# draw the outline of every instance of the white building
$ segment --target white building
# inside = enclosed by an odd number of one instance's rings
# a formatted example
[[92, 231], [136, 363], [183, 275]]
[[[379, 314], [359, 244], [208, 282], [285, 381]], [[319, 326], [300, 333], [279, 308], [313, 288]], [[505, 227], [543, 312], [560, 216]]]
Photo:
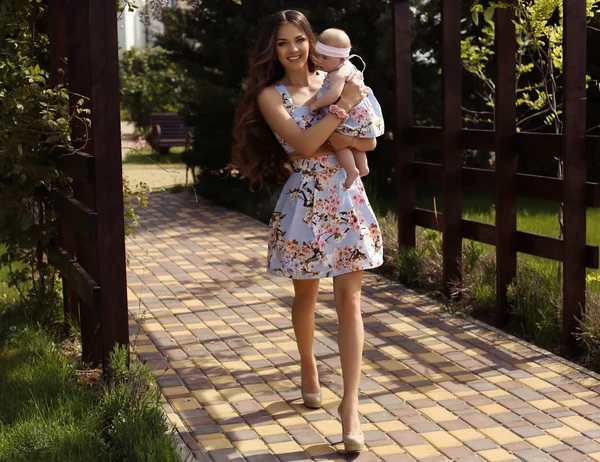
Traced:
[[[153, 38], [156, 34], [162, 33], [163, 29], [162, 23], [152, 17], [149, 4], [151, 0], [129, 0], [138, 7], [131, 12], [127, 8], [119, 15], [118, 22], [118, 40], [120, 53], [133, 47], [142, 48], [152, 46], [155, 42]], [[164, 6], [184, 8], [188, 7], [184, 0], [163, 0]], [[149, 24], [141, 18], [145, 16], [149, 18]]]

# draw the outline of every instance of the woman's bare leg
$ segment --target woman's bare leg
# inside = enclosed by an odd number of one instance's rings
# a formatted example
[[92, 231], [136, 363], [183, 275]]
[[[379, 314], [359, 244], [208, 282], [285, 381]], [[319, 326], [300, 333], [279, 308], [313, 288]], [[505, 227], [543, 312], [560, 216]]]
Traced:
[[355, 150], [357, 149], [352, 149], [353, 154], [356, 165], [359, 171], [361, 177], [368, 175], [370, 171], [368, 166], [367, 155], [365, 151]]
[[348, 148], [345, 148], [335, 152], [342, 166], [346, 172], [347, 176], [345, 184], [346, 189], [350, 188], [353, 183], [359, 176], [359, 171], [355, 163], [354, 156], [352, 150]]
[[319, 279], [310, 279], [306, 280], [293, 280], [295, 293], [292, 309], [292, 320], [298, 348], [301, 360], [301, 369], [303, 384], [303, 391], [307, 393], [318, 393], [320, 389], [316, 362], [313, 351], [315, 321], [314, 320], [315, 307], [318, 293]]
[[338, 337], [338, 343], [340, 354], [343, 378], [344, 393], [342, 403], [342, 423], [345, 434], [360, 434], [361, 430], [358, 415], [358, 392], [361, 374], [361, 369], [364, 338], [364, 329], [360, 306], [360, 301], [363, 271], [357, 271], [334, 277], [334, 297], [339, 324]]

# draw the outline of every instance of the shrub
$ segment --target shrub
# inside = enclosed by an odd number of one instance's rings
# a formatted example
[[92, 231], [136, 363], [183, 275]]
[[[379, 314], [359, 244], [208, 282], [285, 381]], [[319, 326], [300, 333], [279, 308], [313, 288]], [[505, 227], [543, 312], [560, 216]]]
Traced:
[[169, 59], [169, 52], [159, 47], [140, 49], [134, 48], [124, 52], [120, 60], [121, 72], [122, 105], [124, 110], [138, 126], [147, 127], [150, 121], [150, 114], [154, 112], [164, 112], [179, 113], [183, 108], [184, 95], [187, 85], [186, 72], [181, 70]]
[[580, 340], [584, 348], [583, 359], [584, 364], [600, 372], [600, 293], [595, 293], [588, 291], [586, 298], [586, 305], [585, 314], [581, 323], [580, 330], [577, 334], [578, 339]]
[[105, 391], [104, 397], [100, 406], [104, 428], [104, 435], [110, 449], [111, 460], [158, 462], [180, 462], [173, 436], [175, 429], [167, 419], [161, 407], [161, 398], [160, 391], [155, 383], [153, 374], [148, 366], [136, 361], [129, 362], [129, 351], [127, 347], [117, 346], [110, 357], [109, 373], [111, 380]]

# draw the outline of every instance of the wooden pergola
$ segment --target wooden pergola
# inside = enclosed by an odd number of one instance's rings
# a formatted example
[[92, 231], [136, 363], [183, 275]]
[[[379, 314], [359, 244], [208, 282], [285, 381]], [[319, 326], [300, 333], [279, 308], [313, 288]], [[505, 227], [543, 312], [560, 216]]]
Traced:
[[[444, 281], [448, 288], [451, 281], [460, 279], [460, 264], [463, 237], [496, 246], [497, 274], [497, 310], [499, 321], [506, 318], [507, 287], [516, 276], [518, 252], [534, 255], [563, 262], [563, 344], [576, 347], [575, 333], [585, 308], [586, 268], [599, 268], [598, 247], [586, 245], [586, 207], [600, 207], [600, 184], [586, 182], [586, 156], [592, 156], [599, 152], [600, 136], [586, 136], [586, 0], [564, 0], [564, 131], [563, 135], [522, 133], [516, 132], [516, 40], [513, 8], [500, 8], [495, 11], [496, 72], [495, 130], [468, 130], [462, 128], [461, 0], [442, 0], [442, 15], [443, 127], [416, 127], [413, 123], [410, 12], [408, 0], [393, 0], [395, 44], [397, 127], [397, 191], [398, 195], [399, 243], [401, 247], [415, 246], [415, 226], [441, 230], [443, 234], [443, 259]], [[564, 240], [517, 231], [517, 195], [564, 202]], [[496, 225], [462, 219], [462, 191], [464, 187], [495, 192]], [[564, 180], [517, 173], [518, 156], [560, 157], [564, 162]], [[417, 180], [442, 184], [443, 210], [439, 214], [415, 207], [415, 184]], [[496, 171], [462, 167], [462, 149], [496, 151]], [[415, 162], [413, 150], [417, 144], [442, 147], [443, 159], [441, 164]]]
[[61, 169], [73, 178], [73, 195], [58, 190], [55, 195], [55, 205], [59, 216], [60, 244], [59, 250], [48, 257], [61, 271], [64, 283], [65, 313], [81, 323], [83, 359], [93, 363], [101, 363], [106, 373], [108, 356], [117, 344], [127, 345], [129, 338], [126, 285], [126, 271], [120, 125], [120, 107], [116, 0], [49, 0], [49, 30], [52, 78], [55, 83], [65, 80], [59, 69], [65, 70], [73, 104], [81, 97], [85, 98], [84, 108], [90, 109], [91, 126], [75, 121], [72, 127], [73, 141], [79, 152], [62, 157]]

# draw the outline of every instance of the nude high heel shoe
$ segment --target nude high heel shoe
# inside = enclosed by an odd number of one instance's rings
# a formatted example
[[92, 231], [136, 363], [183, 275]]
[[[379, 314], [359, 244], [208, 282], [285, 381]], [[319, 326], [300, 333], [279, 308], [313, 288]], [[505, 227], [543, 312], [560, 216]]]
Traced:
[[[364, 439], [364, 435], [361, 431], [361, 433], [357, 435], [353, 434], [346, 434], [342, 433], [344, 448], [344, 453], [357, 453], [365, 450]], [[337, 409], [339, 416], [342, 421], [342, 407], [341, 402]]]
[[303, 384], [301, 384], [301, 393], [304, 405], [311, 409], [317, 409], [321, 408], [322, 404], [322, 392], [320, 391], [316, 393], [308, 393], [304, 392], [303, 388]]

